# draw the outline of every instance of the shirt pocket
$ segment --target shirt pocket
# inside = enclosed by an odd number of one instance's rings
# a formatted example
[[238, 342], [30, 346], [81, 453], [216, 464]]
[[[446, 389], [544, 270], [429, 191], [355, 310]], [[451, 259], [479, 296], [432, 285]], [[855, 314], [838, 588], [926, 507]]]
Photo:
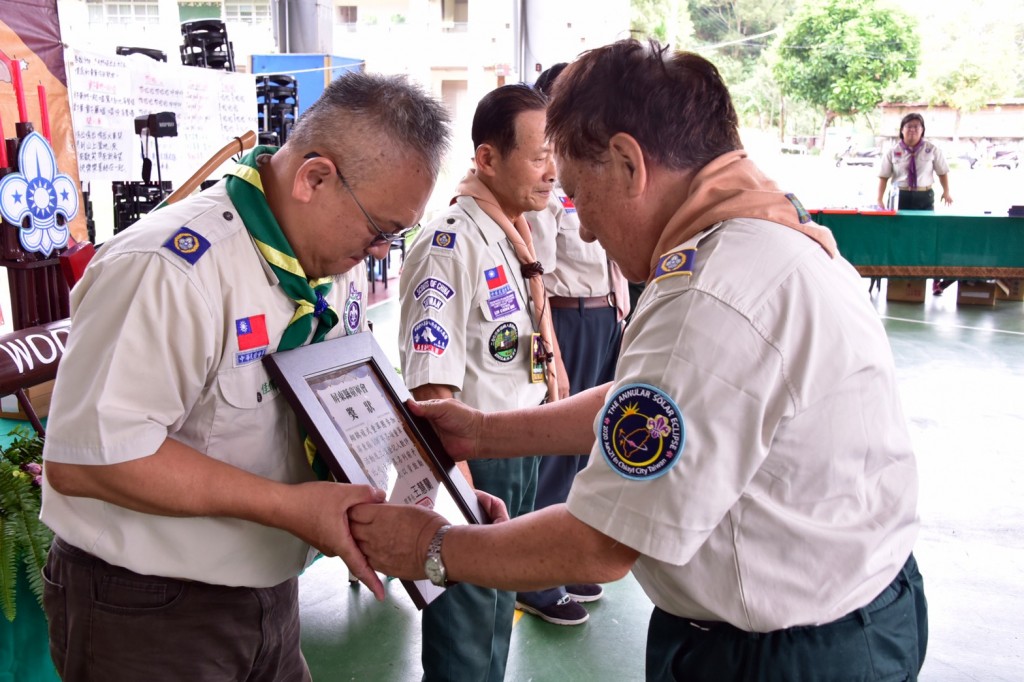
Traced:
[[257, 362], [243, 367], [223, 369], [217, 376], [217, 402], [214, 410], [208, 454], [217, 459], [258, 475], [281, 480], [286, 466], [286, 456], [298, 441], [296, 422], [286, 401], [280, 395], [261, 363]]

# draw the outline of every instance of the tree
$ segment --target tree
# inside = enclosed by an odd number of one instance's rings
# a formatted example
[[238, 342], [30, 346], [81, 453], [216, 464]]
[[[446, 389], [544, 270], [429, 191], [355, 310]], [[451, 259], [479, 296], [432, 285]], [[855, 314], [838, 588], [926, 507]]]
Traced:
[[922, 40], [924, 51], [929, 58], [922, 62], [919, 77], [919, 89], [931, 105], [947, 105], [956, 111], [955, 136], [958, 136], [961, 115], [1013, 96], [1017, 88], [1020, 69], [1020, 50], [1016, 41], [1022, 30], [1024, 12], [1021, 8], [1011, 11], [991, 11], [998, 9], [991, 0], [967, 0], [957, 5], [955, 13], [929, 17], [927, 24], [933, 29], [924, 33]]
[[[695, 37], [701, 42], [708, 44], [726, 43], [764, 34], [779, 28], [792, 9], [792, 0], [689, 0], [688, 5], [693, 24]], [[758, 57], [770, 41], [766, 39], [739, 42], [723, 47], [724, 53], [748, 63]]]
[[662, 44], [669, 44], [675, 49], [682, 49], [692, 41], [693, 27], [686, 0], [631, 0], [631, 33], [641, 39], [649, 37], [657, 38]]
[[882, 100], [885, 87], [905, 75], [912, 76], [917, 72], [920, 47], [915, 20], [902, 11], [883, 7], [875, 0], [809, 0], [798, 12], [776, 46], [773, 72], [784, 95], [809, 104], [823, 112], [822, 140], [829, 125], [839, 116], [851, 117], [860, 112], [871, 112]]

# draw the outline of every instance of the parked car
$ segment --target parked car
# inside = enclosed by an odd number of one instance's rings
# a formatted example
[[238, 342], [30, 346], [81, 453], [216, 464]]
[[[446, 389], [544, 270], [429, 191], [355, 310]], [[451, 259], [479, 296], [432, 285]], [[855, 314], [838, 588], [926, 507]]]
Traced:
[[1008, 147], [998, 147], [991, 150], [991, 166], [994, 168], [1016, 169], [1020, 163], [1018, 150]]
[[836, 167], [847, 166], [872, 166], [876, 164], [882, 152], [877, 148], [859, 148], [849, 147], [845, 150], [836, 156]]

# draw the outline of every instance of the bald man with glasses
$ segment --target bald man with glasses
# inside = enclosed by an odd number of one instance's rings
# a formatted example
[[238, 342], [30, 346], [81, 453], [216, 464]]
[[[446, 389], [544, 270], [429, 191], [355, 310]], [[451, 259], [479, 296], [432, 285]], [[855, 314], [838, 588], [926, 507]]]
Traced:
[[355, 503], [382, 501], [382, 490], [320, 480], [307, 457], [297, 420], [260, 363], [264, 355], [365, 330], [361, 274], [366, 255], [384, 256], [391, 242], [420, 220], [449, 142], [448, 117], [440, 104], [401, 78], [350, 73], [330, 84], [320, 99], [303, 114], [283, 148], [257, 147], [221, 182], [201, 194], [150, 215], [105, 244], [72, 293], [72, 331], [58, 375], [46, 438], [42, 518], [57, 534], [46, 567], [45, 601], [54, 665], [64, 681], [92, 679], [303, 681], [311, 678], [300, 648], [296, 578], [317, 552], [343, 558], [352, 572], [382, 599], [383, 587], [350, 537], [345, 512]]

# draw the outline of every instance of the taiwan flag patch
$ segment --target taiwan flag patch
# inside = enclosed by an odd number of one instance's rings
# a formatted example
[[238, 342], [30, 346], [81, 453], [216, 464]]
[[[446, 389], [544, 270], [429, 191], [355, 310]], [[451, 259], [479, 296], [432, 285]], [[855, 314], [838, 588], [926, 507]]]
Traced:
[[493, 290], [503, 286], [507, 285], [507, 278], [504, 271], [504, 267], [500, 265], [485, 271], [485, 279], [487, 284], [488, 290]]
[[243, 351], [263, 347], [269, 345], [269, 339], [264, 315], [260, 314], [236, 320], [236, 334], [238, 341], [238, 350]]
[[576, 208], [571, 198], [566, 195], [562, 194], [557, 194], [558, 198], [562, 206], [566, 213], [571, 214], [576, 212]]

